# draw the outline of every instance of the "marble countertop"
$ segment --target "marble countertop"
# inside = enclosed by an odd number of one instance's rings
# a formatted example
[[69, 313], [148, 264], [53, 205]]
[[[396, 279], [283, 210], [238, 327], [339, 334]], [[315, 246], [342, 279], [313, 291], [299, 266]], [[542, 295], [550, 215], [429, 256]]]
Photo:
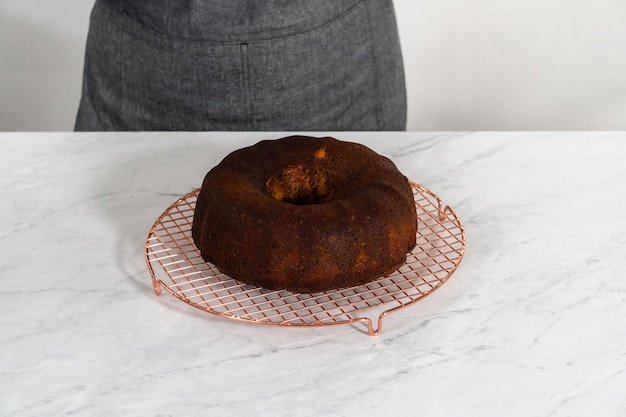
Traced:
[[382, 334], [372, 337], [350, 325], [308, 328], [261, 326], [223, 319], [192, 308], [166, 293], [155, 296], [144, 259], [145, 236], [154, 221], [174, 200], [199, 186], [205, 173], [231, 151], [262, 139], [282, 137], [285, 133], [0, 133], [0, 187], [0, 416], [198, 416], [377, 416], [400, 415], [450, 416], [625, 416], [626, 412], [626, 132], [604, 133], [422, 133], [354, 133], [333, 133], [333, 137], [360, 142], [391, 158], [408, 177], [435, 192], [456, 211], [466, 230], [467, 246], [463, 260], [451, 279], [431, 296], [386, 318]]

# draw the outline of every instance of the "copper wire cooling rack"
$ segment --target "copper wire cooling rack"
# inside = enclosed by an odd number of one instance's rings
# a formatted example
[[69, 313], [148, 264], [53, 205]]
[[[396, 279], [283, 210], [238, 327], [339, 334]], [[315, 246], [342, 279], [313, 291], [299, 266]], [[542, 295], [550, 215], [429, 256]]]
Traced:
[[162, 288], [177, 298], [199, 309], [222, 317], [250, 323], [285, 326], [318, 326], [366, 322], [369, 335], [376, 335], [381, 332], [383, 319], [386, 315], [411, 305], [429, 295], [446, 282], [459, 265], [465, 249], [465, 236], [463, 226], [454, 211], [448, 206], [444, 207], [439, 197], [429, 190], [412, 182], [418, 220], [417, 245], [408, 256], [405, 264], [390, 275], [359, 286], [311, 294], [294, 293], [287, 291], [276, 291], [244, 284], [223, 274], [214, 265], [204, 262], [194, 244], [191, 235], [191, 227], [196, 200], [199, 190], [195, 190], [176, 201], [157, 219], [148, 234], [145, 251], [146, 262], [151, 275], [153, 288], [156, 294], [160, 296]]

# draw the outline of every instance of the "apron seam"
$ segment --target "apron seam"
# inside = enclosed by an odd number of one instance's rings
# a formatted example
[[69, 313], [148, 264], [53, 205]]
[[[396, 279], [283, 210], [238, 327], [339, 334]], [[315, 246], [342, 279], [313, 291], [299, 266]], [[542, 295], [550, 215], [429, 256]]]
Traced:
[[252, 95], [250, 77], [250, 70], [249, 47], [248, 43], [240, 43], [240, 55], [242, 75], [244, 109], [245, 113], [244, 115], [246, 127], [250, 130], [253, 130], [252, 103]]
[[[134, 35], [141, 36], [146, 36], [140, 31], [148, 31], [151, 35], [159, 38], [159, 41], [165, 41], [182, 43], [201, 46], [205, 44], [226, 45], [235, 45], [268, 42], [283, 39], [288, 39], [294, 37], [303, 36], [332, 24], [344, 18], [352, 12], [358, 7], [367, 2], [367, 0], [359, 0], [342, 12], [331, 18], [302, 31], [281, 35], [247, 39], [233, 36], [232, 39], [215, 39], [189, 38], [171, 35], [167, 33], [147, 25], [126, 13], [123, 9], [111, 5], [106, 1], [98, 0], [98, 2], [110, 12], [114, 13], [120, 16], [129, 23], [133, 27], [127, 27]], [[263, 33], [262, 31], [257, 33]]]
[[374, 110], [377, 130], [381, 130], [382, 112], [383, 114], [381, 100], [382, 94], [380, 82], [380, 78], [382, 75], [380, 72], [378, 52], [376, 49], [376, 39], [374, 39], [374, 33], [372, 27], [372, 16], [370, 6], [364, 8], [366, 9], [367, 29], [368, 35], [370, 39], [369, 46], [373, 70], [373, 89], [375, 93], [373, 98], [375, 103]]

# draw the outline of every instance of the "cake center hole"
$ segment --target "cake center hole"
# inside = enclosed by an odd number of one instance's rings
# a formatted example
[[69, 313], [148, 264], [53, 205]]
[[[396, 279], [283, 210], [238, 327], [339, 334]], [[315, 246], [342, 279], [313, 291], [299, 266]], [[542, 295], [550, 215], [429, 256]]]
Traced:
[[337, 186], [336, 175], [320, 167], [288, 166], [281, 171], [271, 176], [266, 182], [266, 189], [274, 199], [284, 202], [300, 205], [313, 204], [322, 204], [333, 200], [337, 192]]

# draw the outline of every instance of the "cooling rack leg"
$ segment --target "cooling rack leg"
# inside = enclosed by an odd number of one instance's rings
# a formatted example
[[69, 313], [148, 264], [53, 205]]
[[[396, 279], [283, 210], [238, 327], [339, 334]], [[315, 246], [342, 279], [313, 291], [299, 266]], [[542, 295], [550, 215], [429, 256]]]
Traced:
[[154, 291], [157, 296], [160, 296], [161, 294], [161, 288], [159, 282], [156, 278], [153, 277], [152, 280], [152, 286]]
[[381, 333], [382, 329], [383, 314], [378, 318], [377, 327], [374, 329], [372, 320], [368, 318], [366, 319], [368, 327], [368, 332], [370, 336], [377, 336]]

